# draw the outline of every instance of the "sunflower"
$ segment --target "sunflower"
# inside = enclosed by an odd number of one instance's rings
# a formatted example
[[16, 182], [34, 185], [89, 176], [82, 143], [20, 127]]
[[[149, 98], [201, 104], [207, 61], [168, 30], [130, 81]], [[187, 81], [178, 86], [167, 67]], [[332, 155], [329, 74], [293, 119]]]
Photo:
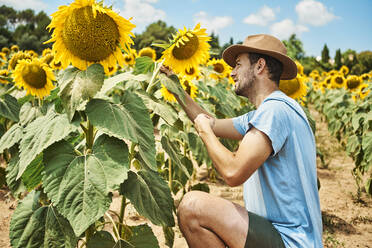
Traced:
[[13, 55], [9, 62], [8, 66], [8, 70], [13, 70], [15, 69], [17, 64], [19, 60], [26, 59], [31, 59], [31, 56], [28, 54], [21, 51], [18, 52], [14, 54]]
[[234, 79], [230, 76], [228, 78], [228, 83], [232, 85], [235, 85], [235, 83]]
[[372, 77], [369, 73], [365, 73], [360, 76], [360, 77], [362, 81], [366, 81], [372, 78]]
[[135, 60], [137, 56], [137, 53], [135, 49], [130, 49], [129, 52], [130, 53], [124, 54], [123, 59], [124, 57], [124, 64], [128, 65], [129, 66], [133, 66], [135, 64]]
[[304, 76], [304, 68], [299, 61], [295, 61], [295, 62], [297, 66], [297, 70], [299, 75], [300, 74], [302, 76]]
[[191, 80], [195, 79], [199, 77], [200, 73], [199, 67], [192, 67], [190, 68], [186, 68], [181, 74], [180, 72], [181, 77], [183, 77], [189, 80]]
[[338, 72], [337, 70], [332, 70], [328, 72], [329, 77], [330, 76], [333, 76], [339, 73]]
[[349, 72], [349, 68], [346, 66], [345, 65], [341, 66], [341, 68], [339, 70], [339, 72], [343, 74], [345, 77]]
[[42, 51], [42, 55], [43, 57], [47, 55], [48, 54], [52, 54], [52, 50], [49, 48], [47, 48]]
[[161, 94], [166, 101], [171, 102], [176, 102], [176, 99], [174, 95], [162, 84], [161, 83], [161, 88], [160, 90]]
[[208, 42], [212, 39], [206, 34], [206, 29], [200, 29], [200, 23], [198, 23], [193, 30], [187, 30], [185, 26], [183, 31], [181, 28], [177, 34], [178, 35], [174, 35], [170, 47], [166, 49], [163, 53], [162, 59], [164, 59], [164, 65], [169, 66], [174, 72], [178, 73], [182, 73], [185, 69], [189, 69], [192, 67], [196, 68], [200, 64], [204, 63], [208, 60], [209, 56], [209, 52], [210, 46]]
[[296, 78], [295, 78], [291, 80], [280, 80], [279, 87], [279, 89], [283, 92], [288, 96], [296, 100], [299, 100], [300, 102], [304, 101], [307, 93], [306, 78], [302, 77], [301, 75], [297, 74]]
[[41, 61], [47, 64], [50, 65], [50, 64], [53, 60], [54, 58], [53, 54], [49, 53], [47, 54], [41, 58], [43, 60]]
[[346, 79], [344, 78], [343, 74], [337, 74], [333, 76], [332, 75], [331, 82], [331, 87], [334, 88], [344, 88], [346, 83]]
[[211, 73], [210, 76], [212, 78], [217, 80], [223, 78], [228, 77], [231, 71], [231, 67], [222, 59], [217, 59], [217, 60], [214, 58], [208, 62], [207, 65], [208, 66], [212, 66], [215, 73]]
[[8, 84], [9, 82], [8, 80], [1, 78], [2, 77], [8, 77], [9, 75], [9, 71], [5, 69], [1, 70], [0, 69], [0, 83], [4, 84]]
[[139, 57], [145, 56], [150, 57], [154, 62], [156, 59], [156, 51], [153, 49], [149, 47], [144, 47], [146, 48], [143, 48], [139, 51], [138, 56]]
[[332, 76], [327, 76], [324, 80], [323, 82], [325, 83], [323, 85], [327, 88], [331, 88]]
[[364, 83], [360, 85], [359, 88], [359, 96], [362, 100], [367, 96], [368, 96], [370, 92], [369, 88], [368, 90], [369, 85], [365, 83]]
[[52, 69], [59, 70], [62, 68], [62, 63], [58, 61], [54, 60], [56, 59], [54, 57], [53, 59], [49, 64], [49, 65]]
[[5, 53], [7, 57], [10, 53], [12, 51], [7, 47], [3, 47], [1, 50], [1, 52]]
[[350, 90], [351, 91], [357, 91], [359, 87], [362, 83], [362, 82], [361, 78], [355, 75], [349, 75], [346, 80], [346, 86], [345, 84], [346, 89]]
[[11, 49], [12, 52], [17, 53], [19, 51], [19, 47], [16, 45], [12, 45], [10, 49]]
[[28, 60], [23, 59], [19, 61], [14, 71], [13, 76], [15, 84], [18, 88], [23, 88], [27, 91], [27, 95], [32, 94], [30, 95], [36, 96], [42, 99], [45, 96], [49, 96], [50, 92], [54, 87], [51, 80], [56, 81], [52, 69], [48, 65], [44, 63], [38, 58], [31, 59], [33, 60], [27, 59]]
[[188, 80], [185, 78], [180, 78], [180, 82], [184, 90], [190, 95], [192, 99], [195, 99], [197, 95], [198, 88], [189, 80]]
[[96, 4], [95, 0], [76, 0], [68, 6], [61, 6], [58, 11], [52, 14], [52, 21], [47, 27], [50, 31], [53, 30], [52, 38], [45, 43], [54, 42], [53, 47], [53, 51], [57, 61], [61, 61], [63, 69], [67, 67], [70, 63], [74, 66], [81, 70], [85, 70], [90, 65], [94, 63], [99, 63], [104, 67], [105, 73], [109, 73], [109, 67], [115, 68], [117, 63], [122, 67], [124, 63], [124, 58], [121, 49], [129, 53], [130, 44], [134, 44], [130, 36], [135, 37], [131, 30], [136, 26], [126, 19], [125, 19], [109, 8], [105, 7], [102, 2]]
[[26, 50], [25, 53], [29, 54], [31, 57], [36, 58], [38, 57], [38, 55], [35, 51], [31, 50]]
[[0, 67], [2, 67], [7, 62], [7, 58], [5, 53], [1, 52], [0, 53]]

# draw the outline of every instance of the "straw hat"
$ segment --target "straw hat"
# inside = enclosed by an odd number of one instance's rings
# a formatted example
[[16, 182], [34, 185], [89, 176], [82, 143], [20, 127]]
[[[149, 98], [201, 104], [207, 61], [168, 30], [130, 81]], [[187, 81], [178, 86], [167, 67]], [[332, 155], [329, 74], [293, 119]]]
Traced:
[[268, 55], [275, 58], [280, 61], [283, 65], [283, 72], [281, 76], [281, 79], [287, 80], [295, 78], [297, 74], [297, 67], [295, 63], [291, 58], [287, 56], [287, 50], [283, 43], [278, 39], [270, 35], [264, 34], [260, 34], [256, 35], [250, 35], [245, 39], [243, 44], [232, 45], [225, 49], [222, 56], [226, 63], [235, 68], [236, 62], [236, 58], [239, 54], [252, 52], [257, 53]]

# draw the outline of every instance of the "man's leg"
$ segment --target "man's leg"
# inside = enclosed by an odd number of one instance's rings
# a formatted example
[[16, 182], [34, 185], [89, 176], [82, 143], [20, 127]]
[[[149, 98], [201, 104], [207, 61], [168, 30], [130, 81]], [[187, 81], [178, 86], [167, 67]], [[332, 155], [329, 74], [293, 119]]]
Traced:
[[187, 241], [189, 247], [194, 248], [202, 247], [203, 248], [210, 247], [217, 248], [221, 247], [224, 248], [227, 246], [230, 248], [243, 248], [246, 241], [248, 230], [248, 213], [245, 208], [222, 198], [217, 197], [201, 191], [191, 191], [184, 196], [179, 206], [178, 211], [179, 226]]

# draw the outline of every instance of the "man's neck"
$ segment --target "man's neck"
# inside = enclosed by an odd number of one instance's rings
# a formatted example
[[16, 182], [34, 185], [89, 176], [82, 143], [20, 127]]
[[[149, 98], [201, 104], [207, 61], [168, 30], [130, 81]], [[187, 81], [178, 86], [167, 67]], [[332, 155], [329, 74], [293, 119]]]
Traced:
[[279, 90], [278, 86], [272, 81], [270, 80], [266, 80], [268, 81], [256, 82], [258, 83], [254, 84], [255, 86], [252, 91], [250, 91], [248, 95], [248, 100], [249, 98], [250, 102], [254, 104], [257, 109], [261, 104], [265, 98], [266, 98], [272, 93], [277, 90]]

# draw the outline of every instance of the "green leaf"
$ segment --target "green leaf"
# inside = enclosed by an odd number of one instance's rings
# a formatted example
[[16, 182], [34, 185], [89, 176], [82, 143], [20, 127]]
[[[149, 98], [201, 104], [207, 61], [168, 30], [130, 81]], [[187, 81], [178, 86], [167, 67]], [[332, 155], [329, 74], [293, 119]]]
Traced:
[[92, 153], [84, 156], [75, 156], [73, 147], [65, 141], [58, 142], [47, 148], [44, 154], [45, 173], [43, 179], [43, 183], [45, 191], [57, 208], [70, 222], [75, 232], [76, 236], [78, 236], [97, 220], [102, 217], [109, 207], [111, 202], [110, 192], [114, 191], [119, 189], [119, 184], [127, 178], [127, 173], [129, 168], [128, 151], [127, 145], [121, 140], [103, 134], [96, 139], [92, 149]]
[[21, 176], [27, 167], [36, 156], [40, 153], [46, 148], [52, 144], [62, 139], [72, 132], [76, 130], [78, 126], [78, 123], [70, 123], [68, 119], [66, 114], [57, 114], [53, 109], [49, 109], [48, 113], [44, 116], [39, 117], [29, 124], [24, 130], [24, 134], [22, 139], [20, 143], [20, 165], [18, 174], [17, 179]]
[[174, 243], [175, 233], [172, 227], [163, 226], [163, 231], [165, 239], [165, 243], [168, 247], [172, 248]]
[[60, 80], [61, 88], [59, 95], [61, 99], [69, 120], [71, 121], [76, 110], [83, 110], [88, 101], [100, 90], [103, 84], [104, 80], [104, 70], [101, 64], [94, 64], [90, 66], [85, 71], [81, 71], [76, 68], [67, 69], [63, 75], [62, 79]]
[[4, 150], [10, 148], [21, 140], [23, 136], [23, 128], [17, 123], [18, 124], [14, 124], [0, 139], [0, 153], [3, 153]]
[[174, 226], [174, 220], [172, 212], [173, 208], [174, 208], [173, 201], [170, 190], [167, 184], [157, 173], [150, 170], [146, 171], [142, 170], [137, 174], [131, 171], [128, 174], [128, 179], [120, 186], [120, 193], [130, 200], [139, 214], [147, 218], [156, 225]]
[[115, 245], [115, 241], [111, 234], [109, 232], [105, 231], [97, 231], [88, 242], [87, 244], [87, 248], [113, 248]]
[[101, 89], [96, 95], [97, 98], [105, 96], [111, 89], [115, 87], [118, 83], [126, 81], [131, 80], [139, 82], [145, 81], [149, 81], [150, 79], [149, 75], [139, 74], [141, 75], [135, 75], [131, 72], [124, 72], [104, 80], [104, 81], [103, 85]]
[[170, 91], [178, 96], [183, 104], [186, 105], [185, 102], [185, 92], [181, 85], [179, 81], [179, 78], [175, 75], [174, 74], [170, 76], [169, 77], [162, 73], [160, 73], [159, 76], [160, 82]]
[[126, 241], [135, 247], [138, 248], [159, 248], [159, 246], [158, 241], [153, 232], [151, 228], [146, 224], [141, 224], [143, 225], [133, 226], [129, 226], [129, 227], [132, 232], [132, 236]]
[[20, 123], [24, 126], [26, 125], [35, 119], [40, 116], [42, 116], [42, 114], [39, 107], [33, 107], [30, 102], [25, 102], [27, 103], [23, 104], [20, 110]]
[[361, 119], [366, 117], [367, 116], [363, 113], [358, 113], [360, 114], [353, 115], [352, 120], [352, 126], [354, 131], [357, 131], [359, 128], [361, 123], [360, 122]]
[[12, 216], [10, 227], [10, 240], [13, 248], [61, 248], [59, 247], [71, 248], [75, 247], [77, 243], [77, 239], [73, 233], [72, 229], [68, 222], [61, 216], [53, 206], [41, 206], [38, 201], [41, 192], [32, 191], [20, 202]]
[[176, 122], [177, 118], [177, 114], [172, 107], [171, 107], [163, 101], [161, 101], [152, 96], [150, 96], [144, 91], [137, 91], [137, 93], [142, 99], [147, 108], [152, 110], [153, 111], [166, 121], [169, 125], [173, 125]]
[[7, 93], [4, 97], [4, 99], [0, 99], [0, 116], [2, 116], [13, 121], [18, 122], [19, 120], [19, 115], [20, 107], [18, 103], [16, 98], [8, 94]]
[[209, 193], [210, 191], [209, 185], [205, 183], [199, 183], [197, 184], [192, 186], [191, 189], [191, 190], [195, 190], [202, 191]]
[[185, 167], [181, 161], [183, 156], [180, 153], [176, 146], [165, 136], [164, 135], [161, 139], [161, 143], [163, 148], [169, 156], [172, 161], [172, 165], [174, 165], [178, 167], [189, 179], [191, 175], [190, 174], [186, 167]]
[[30, 164], [25, 171], [22, 176], [22, 181], [25, 185], [28, 191], [32, 191], [35, 187], [41, 183], [42, 179], [42, 173], [44, 169], [43, 159], [43, 155], [41, 152]]
[[367, 132], [364, 137], [363, 135], [362, 142], [362, 148], [365, 155], [365, 159], [367, 163], [372, 163], [372, 132]]
[[156, 154], [155, 145], [154, 129], [147, 109], [140, 97], [133, 93], [129, 92], [124, 92], [122, 99], [122, 104], [114, 104], [101, 99], [94, 99], [89, 102], [86, 109], [86, 113], [92, 124], [108, 135], [116, 137], [120, 139], [128, 139], [139, 144], [139, 153], [147, 165], [154, 170], [157, 170], [156, 162], [155, 158]]
[[143, 74], [145, 74], [149, 72], [153, 72], [155, 65], [154, 60], [153, 62], [152, 58], [145, 56], [141, 56], [143, 57], [138, 57], [134, 60], [136, 61], [135, 64], [133, 72], [134, 75]]
[[14, 195], [15, 195], [21, 184], [21, 179], [16, 179], [18, 173], [19, 161], [19, 156], [18, 151], [11, 159], [6, 169], [6, 181], [8, 186], [13, 194]]

